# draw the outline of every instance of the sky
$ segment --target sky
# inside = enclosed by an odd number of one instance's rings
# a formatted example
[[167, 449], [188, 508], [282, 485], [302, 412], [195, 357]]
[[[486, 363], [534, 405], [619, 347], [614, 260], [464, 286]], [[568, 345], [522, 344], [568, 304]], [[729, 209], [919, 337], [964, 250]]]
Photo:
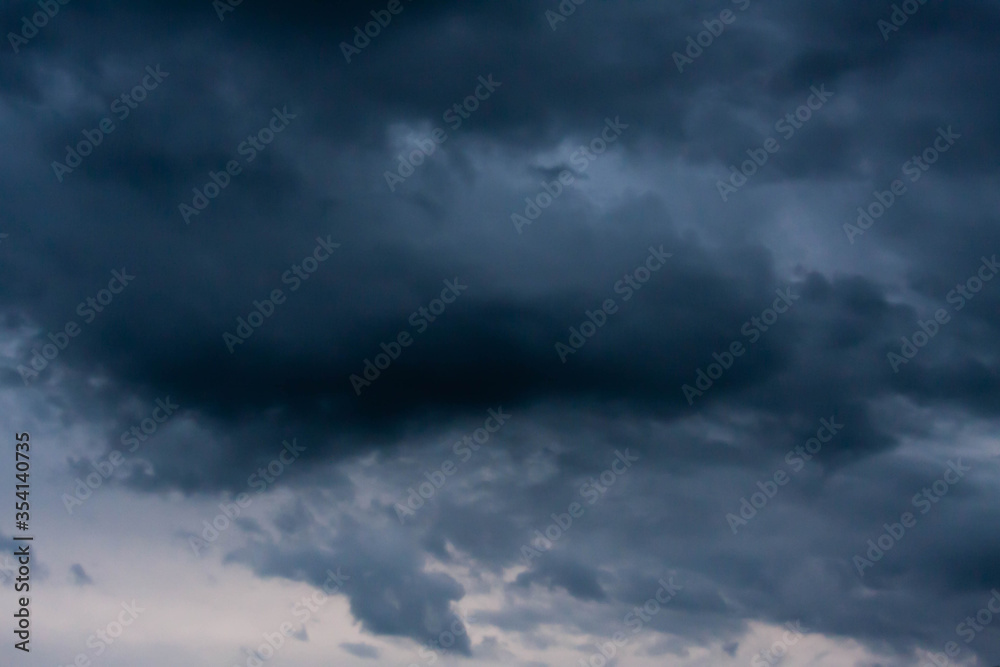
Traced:
[[[3, 665], [208, 666], [319, 665], [602, 667], [995, 665], [1000, 661], [1000, 448], [1000, 195], [995, 154], [1000, 138], [1000, 5], [990, 0], [622, 2], [577, 0], [303, 2], [38, 0], [0, 4], [0, 412], [3, 429], [0, 541], [31, 535], [29, 653], [16, 649], [17, 563], [1, 556]], [[30, 522], [14, 523], [18, 441], [30, 442]]]

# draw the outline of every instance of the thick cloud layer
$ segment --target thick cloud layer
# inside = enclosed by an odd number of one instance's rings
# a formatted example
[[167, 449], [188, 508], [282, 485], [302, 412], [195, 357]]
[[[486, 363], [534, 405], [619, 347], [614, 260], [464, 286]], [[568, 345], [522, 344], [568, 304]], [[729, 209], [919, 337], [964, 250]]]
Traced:
[[[799, 620], [840, 664], [913, 664], [955, 640], [964, 659], [994, 660], [1000, 641], [989, 623], [967, 643], [956, 627], [1000, 587], [995, 495], [1000, 356], [999, 200], [996, 192], [998, 9], [993, 2], [799, 3], [409, 2], [374, 4], [175, 2], [128, 7], [74, 0], [0, 58], [0, 194], [0, 310], [5, 336], [2, 384], [30, 414], [88, 434], [87, 443], [61, 448], [49, 474], [70, 488], [118, 449], [127, 460], [105, 484], [132, 498], [179, 498], [190, 504], [249, 496], [278, 499], [236, 523], [222, 562], [261, 577], [322, 587], [331, 566], [352, 576], [341, 592], [364, 640], [338, 641], [337, 655], [370, 662], [399, 639], [453, 651], [479, 663], [576, 660], [595, 650], [585, 638], [608, 638], [671, 577], [682, 587], [617, 664], [717, 664], [755, 656], [761, 627]], [[0, 22], [16, 34], [38, 5], [19, 1], [0, 10]], [[79, 558], [66, 563], [77, 586], [102, 587], [92, 565]], [[278, 457], [289, 440], [304, 447], [293, 465]], [[180, 550], [202, 531], [193, 527], [174, 536]], [[439, 640], [450, 626], [461, 630], [450, 647]]]

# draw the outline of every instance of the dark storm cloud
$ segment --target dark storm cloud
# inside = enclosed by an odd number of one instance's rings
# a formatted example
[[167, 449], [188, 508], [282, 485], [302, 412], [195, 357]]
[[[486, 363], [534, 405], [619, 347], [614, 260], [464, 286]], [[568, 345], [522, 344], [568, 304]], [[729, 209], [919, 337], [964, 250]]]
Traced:
[[[648, 348], [683, 350], [685, 358], [704, 358], [712, 347], [694, 345], [719, 318], [704, 307], [717, 300], [715, 276], [728, 258], [701, 252], [693, 242], [680, 247], [664, 226], [646, 238], [638, 220], [618, 245], [620, 253], [607, 252], [609, 239], [576, 235], [574, 265], [564, 269], [586, 293], [552, 289], [542, 300], [509, 291], [474, 289], [492, 277], [479, 258], [501, 268], [526, 251], [482, 227], [468, 239], [480, 247], [473, 253], [440, 242], [432, 258], [415, 254], [404, 231], [425, 217], [387, 197], [346, 208], [318, 202], [280, 152], [300, 148], [329, 103], [320, 91], [303, 94], [300, 86], [319, 71], [306, 72], [301, 83], [287, 81], [251, 114], [232, 107], [205, 87], [223, 77], [219, 72], [189, 67], [197, 56], [182, 56], [162, 90], [163, 98], [146, 101], [137, 114], [161, 115], [176, 109], [169, 122], [130, 119], [61, 189], [76, 193], [95, 177], [108, 186], [109, 196], [94, 203], [107, 212], [95, 230], [78, 217], [58, 242], [81, 249], [96, 291], [99, 273], [122, 263], [142, 267], [126, 308], [112, 309], [98, 323], [102, 336], [81, 340], [66, 361], [85, 367], [95, 358], [109, 364], [127, 387], [163, 387], [230, 420], [235, 406], [273, 407], [294, 402], [308, 423], [316, 419], [314, 403], [333, 405], [329, 420], [342, 424], [386, 422], [384, 413], [403, 415], [429, 406], [479, 403], [498, 397], [519, 400], [562, 394], [628, 394], [656, 395], [682, 383], [680, 371], [645, 379], [645, 360], [614, 358], [619, 382], [588, 349], [572, 370], [556, 369], [546, 348], [606, 289], [592, 281], [580, 286], [584, 268], [596, 263], [608, 273], [622, 269], [626, 248], [664, 241], [691, 267], [687, 274], [670, 276], [676, 291], [660, 284], [648, 287], [648, 296], [673, 304], [682, 290], [690, 303], [662, 311], [665, 319], [685, 318], [684, 331], [648, 340]], [[508, 81], [497, 113], [475, 116], [472, 131], [507, 140], [511, 128], [535, 128], [538, 123], [512, 115], [504, 106], [529, 101], [558, 114], [562, 133], [583, 136], [585, 123], [612, 109], [627, 108], [638, 132], [630, 142], [659, 133], [644, 115], [633, 84], [607, 74], [604, 109], [582, 108], [562, 88], [575, 86], [582, 103], [593, 105], [592, 85], [554, 75]], [[404, 71], [419, 66], [411, 59], [329, 66], [323, 76], [341, 77], [365, 70], [364, 87], [391, 92], [390, 98], [352, 95], [351, 111], [339, 110], [338, 122], [325, 124], [338, 140], [345, 128], [383, 116], [394, 101], [400, 118], [432, 118], [461, 93], [441, 93], [440, 85]], [[295, 97], [303, 123], [270, 146], [257, 171], [248, 170], [185, 230], [167, 213], [233, 155], [244, 134], [264, 125], [271, 106]], [[433, 284], [456, 273], [474, 286], [468, 297], [358, 401], [344, 379], [379, 350], [376, 343], [407, 327], [405, 316], [434, 295]], [[327, 234], [342, 242], [342, 251], [234, 356], [227, 355], [217, 338], [280, 282], [281, 271], [307, 253], [315, 236]], [[749, 14], [747, 25], [736, 27], [731, 47], [721, 37], [691, 71], [677, 77], [665, 67], [670, 53], [656, 54], [660, 78], [649, 92], [678, 95], [667, 82], [698, 88], [728, 71], [717, 62], [734, 57], [744, 32], [754, 33], [763, 17]], [[565, 31], [595, 31], [599, 16], [625, 29], [641, 19], [636, 14], [595, 4], [580, 10], [566, 30], [555, 33], [549, 67], [571, 63]], [[835, 88], [845, 72], [841, 58], [805, 55], [789, 65], [785, 99], [800, 97], [810, 82], [803, 72], [816, 71]], [[802, 173], [790, 160], [800, 154], [813, 165], [829, 146], [843, 146], [818, 117], [801, 143], [781, 155], [773, 174]], [[247, 56], [265, 69], [236, 68], [226, 73], [259, 96], [265, 91], [249, 81], [276, 77], [273, 55], [306, 47], [276, 43]], [[79, 115], [53, 134], [44, 153], [57, 158], [62, 144], [95, 118]], [[75, 296], [45, 300], [52, 310], [38, 319], [60, 322], [73, 316], [74, 300], [88, 294], [80, 290]], [[578, 71], [603, 71], [602, 49], [574, 48]], [[154, 227], [114, 211], [122, 198], [161, 221]], [[569, 241], [564, 235], [536, 233], [532, 241], [553, 261], [554, 248]], [[275, 18], [247, 5], [233, 19], [250, 25]], [[792, 34], [800, 41], [812, 36], [814, 16], [803, 16]], [[535, 58], [548, 45], [525, 39], [516, 53]], [[516, 27], [510, 11], [500, 12], [498, 42]], [[455, 231], [462, 217], [445, 208], [436, 224]], [[737, 314], [751, 305], [733, 294], [719, 310]], [[185, 101], [195, 96], [215, 101], [192, 116]], [[465, 354], [439, 371], [442, 349]], [[130, 81], [122, 71], [120, 83], [103, 85], [105, 99]], [[401, 71], [399, 80], [371, 80], [379, 70]], [[158, 155], [163, 163], [136, 182], [136, 176]], [[352, 13], [342, 8], [328, 25], [330, 31]], [[652, 203], [636, 217], [665, 217]], [[224, 31], [215, 40], [245, 49]], [[554, 80], [553, 89], [531, 91], [528, 86]], [[411, 391], [429, 377], [434, 381], [426, 391]], [[233, 131], [234, 112], [242, 112], [241, 129]], [[424, 20], [443, 20], [444, 5]], [[726, 146], [754, 145], [729, 136]], [[290, 9], [283, 20], [295, 22], [300, 13]], [[240, 248], [229, 257], [218, 255], [224, 247]], [[379, 166], [372, 165], [372, 180], [377, 186]], [[462, 20], [482, 20], [475, 11]], [[335, 159], [326, 169], [344, 169]], [[535, 334], [511, 333], [514, 326]], [[759, 278], [744, 282], [764, 288]], [[486, 377], [494, 384], [469, 381]], [[389, 51], [393, 42], [375, 45]], [[701, 328], [692, 316], [706, 319]]]
[[92, 585], [93, 581], [80, 564], [73, 564], [70, 569], [75, 584], [79, 586]]
[[546, 586], [550, 588], [558, 586], [563, 588], [569, 593], [580, 600], [595, 600], [600, 601], [605, 599], [605, 595], [594, 573], [588, 571], [575, 563], [569, 562], [560, 563], [554, 558], [542, 560], [541, 565], [528, 572], [518, 575], [514, 583], [518, 587], [529, 588], [534, 584]]
[[[549, 618], [599, 635], [654, 592], [657, 580], [675, 569], [686, 590], [648, 627], [706, 644], [739, 640], [749, 620], [803, 620], [809, 628], [898, 650], [940, 645], [1000, 577], [986, 478], [973, 476], [861, 580], [850, 559], [938, 473], [935, 465], [891, 458], [902, 442], [928, 437], [957, 411], [988, 419], [997, 417], [1000, 285], [988, 284], [897, 374], [885, 357], [926, 320], [1000, 248], [995, 190], [997, 7], [988, 2], [927, 3], [886, 41], [876, 25], [893, 10], [884, 2], [753, 3], [681, 74], [672, 55], [728, 4], [584, 3], [553, 32], [544, 16], [556, 3], [404, 2], [404, 10], [348, 64], [338, 45], [371, 18], [372, 3], [242, 3], [221, 22], [208, 1], [129, 5], [74, 0], [18, 53], [0, 58], [3, 196], [0, 305], [9, 334], [30, 322], [41, 329], [15, 363], [73, 319], [83, 328], [29, 389], [93, 415], [113, 447], [158, 397], [170, 396], [184, 407], [142, 451], [128, 483], [138, 490], [245, 491], [248, 477], [294, 436], [309, 449], [277, 484], [300, 490], [323, 484], [339, 502], [354, 498], [355, 484], [338, 470], [317, 481], [315, 469], [373, 451], [401, 493], [414, 477], [390, 473], [396, 455], [418, 440], [432, 462], [445, 456], [433, 442], [499, 404], [524, 420], [495, 446], [520, 465], [551, 435], [551, 474], [542, 484], [517, 473], [488, 479], [475, 466], [449, 484], [405, 530], [343, 521], [333, 537], [308, 533], [315, 511], [297, 503], [273, 519], [277, 533], [296, 544], [273, 543], [259, 524], [243, 524], [252, 544], [230, 556], [260, 574], [322, 584], [328, 567], [345, 567], [351, 610], [367, 632], [427, 641], [437, 638], [469, 591], [452, 577], [426, 568], [425, 558], [496, 574], [518, 563], [518, 547], [579, 495], [580, 485], [628, 446], [643, 460], [560, 544], [503, 588], [505, 607], [482, 617], [539, 645]], [[846, 424], [837, 441], [745, 529], [754, 535], [732, 535], [723, 517], [827, 417]], [[411, 145], [396, 138], [400, 125], [423, 136], [487, 74], [503, 83], [395, 193], [383, 175]], [[822, 84], [834, 95], [728, 203], [720, 201], [715, 185]], [[863, 235], [850, 244], [841, 230], [949, 125], [963, 136]], [[170, 74], [60, 183], [50, 167], [157, 64]], [[519, 236], [509, 218], [566, 168], [589, 188], [610, 187], [607, 202], [571, 186]], [[621, 310], [563, 365], [554, 348], [609, 297]], [[567, 156], [615, 117], [630, 126], [605, 156], [583, 173]], [[416, 340], [358, 397], [347, 380], [404, 330]], [[288, 299], [231, 355], [221, 336], [279, 287]], [[234, 158], [245, 168], [187, 225], [177, 208]], [[682, 390], [737, 340], [748, 350], [690, 406]], [[673, 256], [628, 303], [613, 286], [644, 261], [651, 245]], [[316, 248], [318, 236], [341, 245], [294, 293], [281, 276]], [[440, 294], [446, 279], [469, 287], [423, 334], [408, 319]], [[89, 323], [77, 311], [122, 267], [137, 278]], [[249, 164], [238, 147], [286, 107], [293, 121]], [[752, 344], [742, 327], [789, 288], [799, 298]], [[0, 12], [0, 25], [14, 27], [35, 3], [14, 3]], [[456, 651], [501, 656], [503, 649], [462, 636]], [[888, 406], [901, 399], [938, 417], [917, 419]], [[687, 183], [661, 168], [676, 159], [699, 178]], [[562, 595], [592, 607], [548, 609]], [[378, 519], [396, 522], [393, 508], [378, 502]], [[370, 657], [370, 646], [343, 644], [355, 656]], [[22, 386], [17, 371], [6, 369], [3, 382]]]
[[450, 608], [451, 602], [462, 598], [466, 592], [460, 584], [446, 574], [425, 571], [422, 566], [423, 558], [403, 536], [385, 533], [378, 535], [364, 530], [361, 526], [348, 519], [341, 527], [336, 538], [323, 547], [288, 548], [268, 540], [254, 540], [249, 547], [238, 550], [227, 556], [227, 560], [248, 564], [262, 577], [278, 576], [320, 585], [329, 578], [328, 571], [341, 567], [348, 578], [341, 591], [349, 597], [351, 612], [366, 631], [377, 634], [412, 638], [421, 644], [439, 640], [441, 633], [451, 631], [454, 638], [453, 650], [468, 656], [471, 647], [464, 623]]
[[371, 659], [375, 659], [379, 657], [379, 652], [376, 647], [361, 643], [343, 643], [339, 646], [352, 655], [363, 658]]

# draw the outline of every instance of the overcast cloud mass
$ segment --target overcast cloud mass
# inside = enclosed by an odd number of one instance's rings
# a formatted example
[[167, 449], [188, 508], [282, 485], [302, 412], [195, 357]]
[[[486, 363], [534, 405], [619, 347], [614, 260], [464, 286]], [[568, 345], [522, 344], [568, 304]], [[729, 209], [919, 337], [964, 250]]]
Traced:
[[340, 2], [35, 0], [0, 5], [0, 399], [3, 421], [0, 540], [15, 550], [15, 433], [31, 434], [31, 653], [15, 649], [16, 561], [1, 559], [3, 665], [208, 666], [520, 665], [601, 667], [994, 665], [1000, 662], [1000, 448], [1000, 206], [996, 154], [1000, 139], [1000, 4], [991, 0], [835, 1], [384, 0]]

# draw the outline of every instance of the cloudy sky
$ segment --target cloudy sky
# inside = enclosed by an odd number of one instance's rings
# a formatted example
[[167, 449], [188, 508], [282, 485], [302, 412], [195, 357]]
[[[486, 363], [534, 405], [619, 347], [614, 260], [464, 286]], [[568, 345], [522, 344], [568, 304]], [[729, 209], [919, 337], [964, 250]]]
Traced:
[[[623, 2], [600, 0], [298, 2], [41, 0], [0, 6], [0, 383], [3, 431], [0, 540], [32, 535], [30, 654], [13, 648], [14, 560], [1, 557], [3, 665], [283, 665], [800, 666], [996, 665], [1000, 648], [1000, 448], [1000, 264], [1000, 190], [996, 187], [1000, 5], [992, 0]], [[15, 526], [15, 433], [30, 433], [30, 525]]]

